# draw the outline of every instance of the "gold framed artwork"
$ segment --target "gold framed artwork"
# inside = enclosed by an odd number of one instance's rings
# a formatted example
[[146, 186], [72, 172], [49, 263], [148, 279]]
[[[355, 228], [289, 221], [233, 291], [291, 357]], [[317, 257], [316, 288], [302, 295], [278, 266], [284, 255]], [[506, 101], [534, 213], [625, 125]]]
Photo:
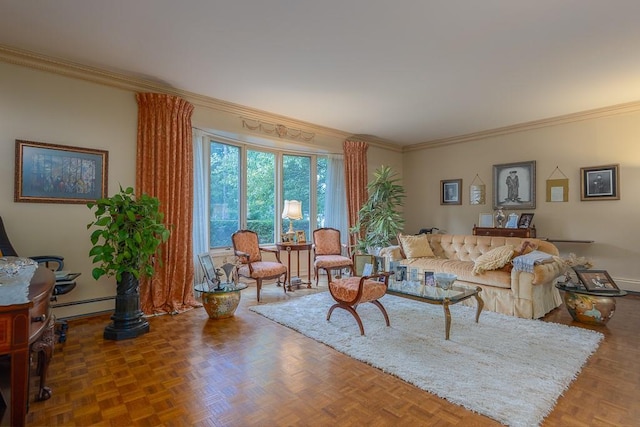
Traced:
[[85, 204], [107, 196], [108, 152], [104, 150], [93, 149], [21, 140], [15, 140], [15, 177], [14, 202], [66, 203]]
[[564, 178], [560, 179], [548, 179], [546, 182], [546, 202], [568, 202], [569, 182], [568, 178]]
[[607, 165], [581, 168], [581, 201], [608, 200], [620, 200], [619, 177], [619, 164]]
[[305, 232], [304, 230], [297, 230], [296, 233], [296, 237], [297, 243], [306, 243], [306, 239]]

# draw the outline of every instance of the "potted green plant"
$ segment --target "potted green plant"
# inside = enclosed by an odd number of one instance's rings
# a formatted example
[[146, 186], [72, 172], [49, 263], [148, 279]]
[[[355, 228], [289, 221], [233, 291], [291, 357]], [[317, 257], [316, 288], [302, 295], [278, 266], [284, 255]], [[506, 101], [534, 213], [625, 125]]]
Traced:
[[383, 165], [375, 171], [374, 178], [367, 186], [368, 194], [368, 199], [359, 211], [358, 222], [350, 231], [359, 235], [355, 250], [359, 253], [370, 253], [377, 254], [381, 248], [389, 246], [397, 235], [404, 228], [404, 221], [398, 209], [403, 206], [405, 195], [404, 189], [400, 184], [395, 172], [388, 166]]
[[95, 227], [90, 237], [92, 247], [89, 253], [93, 263], [99, 265], [92, 270], [92, 276], [96, 280], [103, 276], [115, 277], [117, 285], [116, 305], [114, 315], [110, 318], [113, 322], [105, 328], [104, 338], [118, 340], [132, 338], [149, 331], [149, 325], [140, 309], [139, 280], [141, 276], [153, 276], [155, 269], [155, 262], [160, 263], [160, 245], [169, 238], [170, 233], [163, 223], [164, 215], [159, 209], [160, 203], [158, 199], [144, 194], [136, 198], [133, 188], [129, 187], [123, 190], [120, 185], [120, 191], [111, 197], [99, 199], [86, 205], [94, 211], [95, 220], [87, 225], [87, 229]]

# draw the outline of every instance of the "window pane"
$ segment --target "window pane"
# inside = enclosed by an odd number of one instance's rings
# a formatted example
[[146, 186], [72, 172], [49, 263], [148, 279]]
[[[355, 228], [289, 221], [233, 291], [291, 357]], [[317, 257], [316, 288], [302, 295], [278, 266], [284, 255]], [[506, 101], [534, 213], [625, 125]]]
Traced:
[[317, 159], [317, 206], [317, 224], [318, 228], [325, 227], [325, 199], [327, 183], [327, 157], [322, 157], [318, 156]]
[[[310, 172], [311, 158], [307, 156], [283, 155], [283, 195], [285, 200], [296, 200], [301, 201], [302, 207], [303, 219], [294, 221], [293, 226], [294, 230], [304, 230], [308, 240], [310, 240], [309, 209], [310, 211]], [[288, 230], [288, 221], [282, 226]]]
[[258, 233], [260, 244], [275, 243], [275, 154], [264, 152], [249, 150], [247, 152], [247, 228]]
[[215, 142], [211, 142], [210, 147], [210, 246], [215, 247], [232, 247], [231, 235], [240, 228], [240, 214], [239, 210], [240, 188], [240, 147]]

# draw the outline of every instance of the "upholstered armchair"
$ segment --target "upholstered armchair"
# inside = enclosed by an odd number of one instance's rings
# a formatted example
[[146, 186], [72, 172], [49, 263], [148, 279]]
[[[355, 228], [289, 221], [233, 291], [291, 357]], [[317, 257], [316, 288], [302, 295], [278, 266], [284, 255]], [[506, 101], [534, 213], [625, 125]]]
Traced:
[[[237, 274], [242, 277], [255, 280], [257, 285], [257, 301], [260, 302], [260, 293], [263, 280], [272, 279], [278, 279], [278, 287], [280, 284], [280, 276], [284, 276], [282, 284], [286, 283], [288, 271], [286, 266], [281, 263], [279, 251], [260, 247], [257, 233], [250, 230], [240, 230], [232, 234], [232, 241], [235, 255], [239, 258], [241, 265], [239, 266]], [[262, 252], [269, 252], [275, 255], [277, 262], [262, 260]], [[284, 291], [286, 294], [286, 286], [282, 285]]]
[[[319, 274], [319, 269], [324, 269], [327, 273], [329, 284], [332, 280], [331, 270], [347, 268], [351, 270], [353, 276], [353, 262], [350, 256], [349, 247], [341, 243], [341, 238], [340, 231], [334, 228], [327, 227], [314, 230], [313, 234], [314, 264], [314, 271], [316, 279], [316, 286], [318, 286]], [[343, 255], [343, 249], [345, 250], [346, 256]]]

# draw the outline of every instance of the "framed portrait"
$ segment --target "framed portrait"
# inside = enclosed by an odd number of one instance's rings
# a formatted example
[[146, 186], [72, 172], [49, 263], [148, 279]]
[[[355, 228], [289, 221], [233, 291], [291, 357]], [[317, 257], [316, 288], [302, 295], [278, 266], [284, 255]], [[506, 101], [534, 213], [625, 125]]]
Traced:
[[306, 238], [304, 230], [297, 230], [296, 233], [296, 237], [297, 243], [306, 243]]
[[511, 228], [513, 229], [518, 228], [518, 221], [519, 215], [516, 213], [512, 213], [507, 216], [507, 222], [505, 226], [505, 228]]
[[282, 243], [291, 243], [291, 241], [289, 235], [286, 233], [281, 233], [281, 239]]
[[478, 226], [484, 228], [493, 228], [494, 226], [494, 218], [492, 213], [480, 213], [479, 216], [479, 221]]
[[534, 215], [533, 213], [522, 213], [518, 221], [518, 228], [528, 228], [530, 227], [532, 223], [532, 219]]
[[91, 149], [53, 144], [20, 140], [16, 140], [15, 149], [15, 177], [14, 202], [65, 203], [85, 204], [107, 196], [108, 152], [104, 150]]
[[581, 173], [581, 201], [604, 200], [620, 200], [619, 185], [619, 164], [606, 165], [591, 167], [584, 167], [580, 169]]
[[606, 292], [615, 293], [619, 292], [619, 288], [615, 283], [606, 270], [574, 269], [578, 278], [585, 288], [586, 289], [591, 292]]
[[366, 264], [374, 265], [375, 259], [374, 255], [366, 255], [361, 254], [357, 255], [354, 255], [354, 270], [356, 276], [362, 276]]
[[502, 208], [503, 209], [535, 209], [536, 205], [535, 180], [536, 161], [528, 161], [519, 163], [499, 164], [493, 166], [493, 205], [494, 209]]
[[462, 179], [455, 179], [453, 180], [441, 180], [441, 205], [461, 205]]
[[427, 286], [436, 286], [434, 271], [429, 271], [425, 270], [424, 273], [424, 284]]
[[375, 256], [374, 273], [378, 273], [385, 272], [385, 258], [380, 256]]

